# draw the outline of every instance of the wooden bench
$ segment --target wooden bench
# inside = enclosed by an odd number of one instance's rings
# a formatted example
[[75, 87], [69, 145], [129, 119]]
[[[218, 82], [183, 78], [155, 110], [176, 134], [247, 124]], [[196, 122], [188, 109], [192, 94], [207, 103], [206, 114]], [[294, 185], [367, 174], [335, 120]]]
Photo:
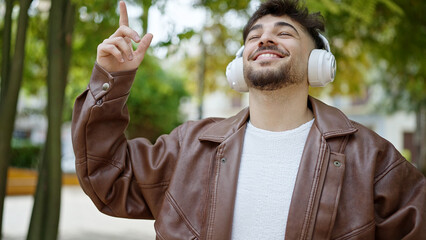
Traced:
[[[24, 169], [11, 167], [8, 169], [7, 184], [6, 191], [6, 195], [33, 195], [36, 189], [38, 172], [36, 170], [28, 169]], [[76, 175], [71, 173], [63, 173], [62, 176], [62, 185], [78, 185], [79, 183]]]

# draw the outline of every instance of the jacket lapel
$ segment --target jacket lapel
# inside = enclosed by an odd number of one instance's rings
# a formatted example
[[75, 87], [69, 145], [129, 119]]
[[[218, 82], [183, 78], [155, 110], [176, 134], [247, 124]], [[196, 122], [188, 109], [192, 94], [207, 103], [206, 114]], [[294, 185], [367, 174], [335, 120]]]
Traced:
[[316, 99], [309, 97], [309, 103], [315, 117], [315, 120], [307, 139], [299, 168], [291, 203], [287, 222], [286, 239], [325, 239], [329, 238], [335, 218], [345, 166], [345, 155], [336, 152], [343, 150], [339, 148], [346, 136], [351, 134], [357, 131], [349, 119], [338, 109], [328, 106]]
[[248, 109], [245, 109], [237, 115], [219, 122], [202, 134], [199, 138], [200, 141], [209, 141], [218, 143], [217, 152], [214, 161], [211, 179], [210, 190], [210, 199], [207, 223], [206, 237], [202, 237], [202, 239], [213, 239], [222, 240], [231, 238], [232, 225], [237, 183], [243, 142], [248, 114]]

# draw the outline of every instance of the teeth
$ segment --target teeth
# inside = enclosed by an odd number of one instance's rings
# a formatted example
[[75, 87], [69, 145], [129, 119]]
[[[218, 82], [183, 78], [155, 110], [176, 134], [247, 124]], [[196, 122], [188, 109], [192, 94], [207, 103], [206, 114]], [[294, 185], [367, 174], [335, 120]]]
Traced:
[[274, 54], [266, 53], [268, 54], [262, 54], [257, 57], [260, 58], [258, 57], [266, 58], [278, 58], [278, 56]]

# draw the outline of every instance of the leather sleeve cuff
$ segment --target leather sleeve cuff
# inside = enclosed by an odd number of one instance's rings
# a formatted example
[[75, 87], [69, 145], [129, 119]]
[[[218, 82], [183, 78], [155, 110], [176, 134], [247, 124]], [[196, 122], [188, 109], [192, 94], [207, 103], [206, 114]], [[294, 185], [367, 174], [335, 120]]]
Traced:
[[106, 100], [115, 99], [127, 95], [130, 91], [137, 69], [132, 70], [128, 71], [112, 72], [111, 73], [107, 71], [99, 65], [95, 63], [89, 84], [89, 88], [91, 93], [96, 101], [104, 97], [105, 102]]

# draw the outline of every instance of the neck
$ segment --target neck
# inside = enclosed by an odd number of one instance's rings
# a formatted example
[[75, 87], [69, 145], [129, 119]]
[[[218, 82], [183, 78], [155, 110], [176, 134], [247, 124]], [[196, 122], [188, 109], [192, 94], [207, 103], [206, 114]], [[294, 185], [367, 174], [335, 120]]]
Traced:
[[293, 129], [313, 119], [313, 114], [307, 105], [308, 97], [308, 88], [301, 84], [297, 85], [288, 86], [278, 90], [270, 91], [263, 91], [255, 89], [250, 89], [249, 101], [250, 111], [250, 120], [253, 125], [258, 128], [271, 131], [283, 131]]

